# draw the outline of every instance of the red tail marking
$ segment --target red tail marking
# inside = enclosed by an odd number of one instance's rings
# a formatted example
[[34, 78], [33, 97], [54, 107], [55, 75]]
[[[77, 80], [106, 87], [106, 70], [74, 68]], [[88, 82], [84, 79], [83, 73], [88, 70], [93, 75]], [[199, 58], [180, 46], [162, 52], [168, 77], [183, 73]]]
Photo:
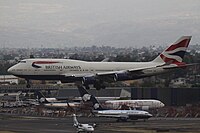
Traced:
[[172, 64], [176, 64], [178, 66], [182, 66], [186, 64], [184, 62], [180, 62], [175, 59], [169, 58], [165, 56], [162, 54], [160, 56], [164, 62], [168, 63], [169, 62]]
[[188, 47], [190, 39], [185, 39], [176, 44], [171, 45], [166, 51], [171, 51], [177, 48], [182, 47]]

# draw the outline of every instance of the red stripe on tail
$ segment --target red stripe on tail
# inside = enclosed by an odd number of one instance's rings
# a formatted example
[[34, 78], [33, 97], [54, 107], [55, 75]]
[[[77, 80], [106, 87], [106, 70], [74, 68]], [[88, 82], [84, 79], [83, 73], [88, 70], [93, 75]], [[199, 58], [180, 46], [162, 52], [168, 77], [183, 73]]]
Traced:
[[162, 54], [160, 56], [165, 63], [176, 64], [178, 66], [182, 66], [186, 64], [184, 62], [180, 62], [175, 59], [169, 58], [167, 57]]
[[177, 48], [182, 47], [188, 47], [190, 39], [185, 39], [176, 44], [171, 45], [166, 51], [171, 51]]

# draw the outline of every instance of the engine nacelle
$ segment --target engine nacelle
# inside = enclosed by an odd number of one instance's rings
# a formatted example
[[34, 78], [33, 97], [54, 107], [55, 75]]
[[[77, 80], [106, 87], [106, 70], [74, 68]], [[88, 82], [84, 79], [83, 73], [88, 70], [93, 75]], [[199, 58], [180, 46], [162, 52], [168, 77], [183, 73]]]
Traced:
[[131, 79], [131, 75], [126, 72], [122, 72], [124, 73], [116, 73], [114, 77], [114, 80], [117, 81], [130, 80]]
[[149, 110], [149, 106], [142, 106], [142, 110]]
[[88, 77], [83, 77], [82, 82], [84, 86], [88, 89], [89, 89], [89, 85], [92, 84], [94, 85], [94, 88], [98, 89], [96, 90], [105, 89], [105, 85], [104, 85], [103, 81], [99, 80], [96, 76], [86, 76]]
[[96, 82], [96, 77], [94, 76], [86, 76], [88, 77], [83, 77], [83, 80], [82, 81], [84, 85], [95, 84]]

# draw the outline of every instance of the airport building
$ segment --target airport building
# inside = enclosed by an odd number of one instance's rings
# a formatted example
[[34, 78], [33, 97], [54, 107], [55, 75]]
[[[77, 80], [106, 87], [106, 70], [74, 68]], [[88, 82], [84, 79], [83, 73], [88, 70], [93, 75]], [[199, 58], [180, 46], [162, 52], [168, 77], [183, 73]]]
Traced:
[[[149, 87], [145, 88], [137, 87], [108, 87], [105, 89], [99, 90], [99, 91], [93, 88], [89, 89], [88, 91], [92, 94], [98, 97], [121, 97], [127, 99], [157, 99], [161, 101], [167, 106], [184, 106], [189, 104], [194, 105], [198, 104], [199, 106], [200, 104], [200, 89], [199, 87], [183, 88], [157, 88]], [[19, 85], [11, 85], [9, 86], [0, 86], [0, 89], [1, 93], [9, 92], [9, 93], [21, 91], [22, 92], [28, 92], [33, 94], [36, 91], [41, 91], [48, 97], [65, 97], [71, 98], [76, 97], [80, 97], [79, 93], [77, 88], [72, 86], [51, 86], [43, 85], [33, 86], [30, 88], [26, 88], [25, 86]]]

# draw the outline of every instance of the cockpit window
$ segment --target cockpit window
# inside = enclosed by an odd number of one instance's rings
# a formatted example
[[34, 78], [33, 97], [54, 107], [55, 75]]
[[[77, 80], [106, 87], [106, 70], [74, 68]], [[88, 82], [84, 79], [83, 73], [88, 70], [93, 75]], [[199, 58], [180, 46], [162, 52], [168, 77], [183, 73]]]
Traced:
[[26, 63], [26, 61], [21, 61], [18, 63]]

